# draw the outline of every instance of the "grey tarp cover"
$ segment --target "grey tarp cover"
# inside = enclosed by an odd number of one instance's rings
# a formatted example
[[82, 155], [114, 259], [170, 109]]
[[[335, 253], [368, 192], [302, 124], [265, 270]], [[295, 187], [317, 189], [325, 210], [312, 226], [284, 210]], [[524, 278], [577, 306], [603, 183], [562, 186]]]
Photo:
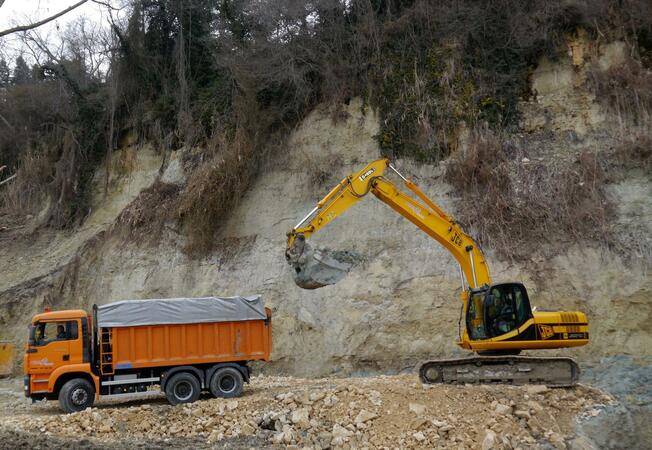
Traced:
[[261, 296], [257, 295], [246, 297], [218, 297], [126, 300], [103, 305], [97, 307], [97, 321], [99, 327], [118, 327], [169, 324], [216, 322], [256, 320], [264, 320], [266, 316]]

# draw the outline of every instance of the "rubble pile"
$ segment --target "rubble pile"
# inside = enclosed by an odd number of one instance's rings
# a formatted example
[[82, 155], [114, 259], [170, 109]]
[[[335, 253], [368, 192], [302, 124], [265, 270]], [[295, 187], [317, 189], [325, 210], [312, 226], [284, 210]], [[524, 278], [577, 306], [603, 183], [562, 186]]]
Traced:
[[145, 404], [100, 405], [82, 412], [68, 415], [53, 413], [55, 405], [37, 408], [30, 414], [22, 413], [1, 418], [3, 425], [60, 436], [89, 437], [105, 440], [123, 440], [127, 437], [156, 440], [173, 439], [199, 439], [208, 446], [248, 436], [261, 445], [319, 449], [334, 448], [456, 448], [508, 449], [541, 447], [563, 449], [575, 447], [575, 418], [599, 414], [602, 406], [613, 400], [597, 390], [582, 386], [571, 389], [549, 389], [544, 386], [423, 386], [411, 375], [364, 378], [322, 379], [315, 380], [261, 376], [253, 378], [242, 397], [235, 399], [204, 399], [189, 405], [168, 406], [161, 398]]

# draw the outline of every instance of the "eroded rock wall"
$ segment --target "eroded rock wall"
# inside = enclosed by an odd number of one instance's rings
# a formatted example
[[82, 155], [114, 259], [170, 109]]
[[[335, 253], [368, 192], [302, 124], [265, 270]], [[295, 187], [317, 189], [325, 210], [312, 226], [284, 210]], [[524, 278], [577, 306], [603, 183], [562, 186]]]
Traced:
[[[94, 209], [82, 228], [71, 234], [46, 232], [3, 239], [0, 266], [0, 338], [24, 342], [26, 321], [46, 304], [55, 308], [86, 307], [122, 299], [183, 296], [262, 294], [274, 311], [274, 354], [268, 371], [302, 376], [401, 371], [427, 358], [466, 354], [453, 345], [458, 335], [460, 278], [455, 260], [439, 245], [371, 195], [312, 238], [313, 244], [357, 252], [365, 259], [340, 283], [309, 292], [296, 287], [284, 259], [285, 233], [345, 175], [380, 157], [375, 140], [379, 118], [355, 99], [336, 115], [323, 108], [315, 110], [293, 133], [286, 148], [264, 166], [256, 182], [230, 216], [211, 258], [189, 259], [182, 250], [186, 240], [180, 230], [169, 223], [158, 247], [109, 231], [120, 211], [155, 179], [184, 183], [180, 154], [165, 158], [148, 148], [127, 148], [115, 154], [109, 184], [98, 174]], [[619, 354], [645, 359], [652, 356], [651, 302], [652, 283], [645, 256], [625, 263], [617, 253], [600, 246], [570, 245], [552, 259], [533, 254], [529, 260], [518, 264], [498, 259], [492, 249], [485, 248], [494, 280], [519, 280], [528, 287], [533, 304], [545, 309], [586, 310], [590, 317], [591, 344], [583, 348], [559, 352], [588, 362]], [[571, 52], [568, 59], [555, 64], [544, 61], [532, 77], [538, 96], [523, 105], [525, 139], [541, 161], [584, 148], [597, 149], [608, 144], [604, 113], [583, 86], [576, 62], [582, 60]], [[652, 194], [649, 177], [637, 174], [609, 188], [618, 209], [617, 221], [624, 232], [636, 226], [651, 234]], [[443, 167], [400, 160], [394, 163], [445, 210], [455, 215], [460, 200], [443, 179]], [[609, 46], [609, 59], [618, 60]]]

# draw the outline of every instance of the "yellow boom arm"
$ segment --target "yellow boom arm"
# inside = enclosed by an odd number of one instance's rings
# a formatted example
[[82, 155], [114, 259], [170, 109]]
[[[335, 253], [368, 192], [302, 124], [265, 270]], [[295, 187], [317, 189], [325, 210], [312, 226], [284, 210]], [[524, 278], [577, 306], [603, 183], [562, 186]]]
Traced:
[[[457, 260], [469, 286], [473, 288], [491, 284], [489, 270], [483, 254], [475, 241], [462, 230], [460, 226], [431, 200], [413, 183], [401, 175], [391, 164], [388, 159], [381, 159], [371, 163], [358, 172], [346, 177], [321, 200], [314, 209], [297, 224], [288, 234], [287, 249], [292, 249], [297, 237], [301, 235], [306, 238], [327, 225], [356, 203], [370, 192], [411, 222], [450, 251]], [[388, 168], [394, 171], [404, 181], [405, 187], [417, 196], [419, 200], [412, 198], [399, 189], [394, 183], [383, 177]]]

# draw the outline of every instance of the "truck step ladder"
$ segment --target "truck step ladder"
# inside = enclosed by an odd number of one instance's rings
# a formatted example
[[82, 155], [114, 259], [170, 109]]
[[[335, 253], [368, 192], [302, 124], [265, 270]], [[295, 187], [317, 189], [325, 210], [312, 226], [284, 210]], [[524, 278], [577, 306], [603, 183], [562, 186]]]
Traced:
[[104, 375], [110, 375], [114, 374], [113, 356], [112, 345], [112, 328], [101, 328], [100, 339], [100, 357], [101, 373]]

